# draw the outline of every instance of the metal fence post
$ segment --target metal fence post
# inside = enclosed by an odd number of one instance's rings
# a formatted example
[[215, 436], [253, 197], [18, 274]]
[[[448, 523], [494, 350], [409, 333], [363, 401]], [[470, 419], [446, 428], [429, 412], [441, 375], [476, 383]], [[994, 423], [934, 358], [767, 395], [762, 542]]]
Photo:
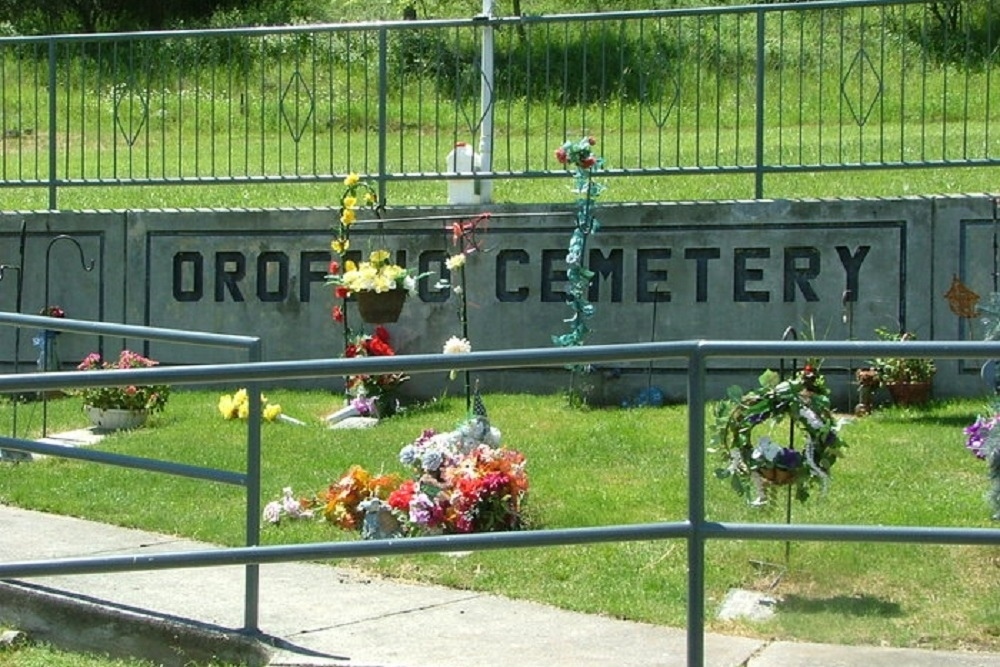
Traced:
[[378, 115], [378, 195], [380, 205], [385, 205], [387, 186], [387, 130], [388, 82], [387, 47], [387, 30], [384, 26], [379, 29], [378, 48], [378, 100], [379, 104]]
[[[481, 107], [482, 119], [480, 127], [480, 139], [479, 143], [480, 165], [482, 170], [488, 172], [492, 171], [493, 126], [495, 73], [494, 50], [494, 30], [491, 22], [495, 14], [495, 0], [483, 0], [483, 18], [486, 22], [483, 30], [481, 64]], [[480, 203], [491, 203], [492, 199], [491, 187], [493, 182], [489, 179], [481, 179], [479, 183]]]
[[57, 121], [57, 106], [56, 102], [57, 96], [57, 43], [55, 39], [49, 37], [48, 42], [48, 164], [49, 168], [48, 181], [49, 200], [48, 205], [49, 210], [55, 210], [57, 206]]
[[765, 67], [765, 12], [759, 7], [756, 11], [756, 30], [757, 34], [756, 57], [756, 100], [755, 123], [755, 162], [754, 166], [755, 182], [755, 199], [762, 199], [764, 195], [764, 167], [765, 153], [764, 149], [765, 129], [765, 93], [764, 89]]

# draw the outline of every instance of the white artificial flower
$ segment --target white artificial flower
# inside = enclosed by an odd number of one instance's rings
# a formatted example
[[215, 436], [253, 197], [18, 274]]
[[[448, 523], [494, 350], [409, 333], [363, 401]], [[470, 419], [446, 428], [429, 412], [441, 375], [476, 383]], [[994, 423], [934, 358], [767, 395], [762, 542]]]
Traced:
[[814, 411], [806, 406], [800, 409], [799, 414], [806, 422], [810, 427], [816, 430], [820, 430], [824, 427], [824, 423]]
[[445, 262], [445, 267], [452, 271], [463, 268], [466, 262], [466, 256], [461, 253], [449, 257]]
[[414, 277], [410, 275], [406, 275], [403, 279], [402, 285], [404, 289], [408, 292], [410, 296], [417, 296], [417, 281]]
[[752, 453], [752, 458], [757, 459], [762, 459], [768, 462], [774, 462], [783, 450], [783, 447], [766, 436], [762, 436], [759, 440]]
[[455, 336], [451, 336], [445, 343], [443, 347], [443, 354], [458, 354], [469, 353], [472, 351], [471, 344], [467, 339]]

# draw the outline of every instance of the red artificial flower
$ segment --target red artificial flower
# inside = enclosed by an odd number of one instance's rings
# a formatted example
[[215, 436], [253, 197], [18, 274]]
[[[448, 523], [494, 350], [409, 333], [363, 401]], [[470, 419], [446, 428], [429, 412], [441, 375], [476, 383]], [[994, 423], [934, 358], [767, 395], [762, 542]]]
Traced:
[[358, 346], [353, 344], [348, 344], [345, 349], [345, 356], [350, 358], [358, 356], [359, 350]]
[[334, 275], [339, 273], [340, 266], [337, 261], [330, 261], [328, 269], [328, 275]]
[[380, 325], [376, 327], [374, 334], [374, 338], [378, 339], [386, 343], [386, 344], [390, 343], [390, 333], [384, 326]]
[[590, 145], [592, 146], [596, 144], [596, 139], [592, 136], [588, 136], [587, 140]]
[[349, 290], [345, 286], [339, 285], [335, 287], [334, 292], [335, 297], [343, 299], [349, 295]]
[[412, 480], [407, 480], [389, 495], [387, 502], [393, 508], [405, 512], [409, 510], [410, 503], [413, 496], [416, 491], [416, 483]]
[[364, 347], [370, 356], [394, 356], [394, 351], [388, 343], [380, 338], [374, 337], [364, 342]]
[[332, 312], [332, 318], [335, 322], [342, 323], [344, 320], [344, 314], [341, 306], [338, 305], [333, 307]]
[[584, 168], [588, 168], [593, 167], [596, 163], [596, 159], [592, 156], [587, 156], [580, 161], [580, 166]]
[[568, 156], [566, 151], [564, 148], [560, 148], [555, 151], [555, 156], [558, 162], [562, 164], [566, 164], [568, 160]]

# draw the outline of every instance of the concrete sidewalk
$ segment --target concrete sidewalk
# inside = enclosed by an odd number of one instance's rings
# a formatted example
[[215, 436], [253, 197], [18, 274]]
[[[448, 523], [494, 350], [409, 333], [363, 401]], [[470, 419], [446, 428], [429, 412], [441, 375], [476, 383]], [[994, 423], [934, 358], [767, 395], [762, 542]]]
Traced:
[[[178, 666], [210, 655], [279, 667], [333, 665], [360, 667], [557, 667], [603, 666], [641, 667], [686, 665], [685, 631], [564, 611], [551, 607], [467, 591], [392, 582], [333, 567], [311, 564], [266, 564], [261, 566], [260, 627], [265, 644], [247, 642], [237, 631], [243, 624], [244, 567], [232, 566], [93, 575], [52, 576], [5, 583], [0, 588], [0, 620], [60, 646], [75, 638], [77, 647], [138, 654]], [[208, 544], [0, 505], [0, 563], [73, 557], [194, 551], [215, 548]], [[732, 667], [825, 666], [1000, 667], [1000, 656], [986, 654], [836, 646], [767, 641], [710, 634], [705, 637], [707, 665]], [[70, 615], [67, 606], [84, 612]]]

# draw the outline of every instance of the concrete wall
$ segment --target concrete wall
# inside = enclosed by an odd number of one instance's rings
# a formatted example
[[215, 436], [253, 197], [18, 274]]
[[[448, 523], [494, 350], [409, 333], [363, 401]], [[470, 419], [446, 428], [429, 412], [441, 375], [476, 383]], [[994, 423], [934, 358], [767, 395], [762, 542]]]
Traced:
[[[953, 340], [981, 338], [981, 325], [955, 316], [944, 297], [955, 275], [985, 300], [994, 289], [994, 213], [987, 195], [943, 197], [600, 205], [597, 213], [602, 229], [587, 242], [590, 264], [598, 273], [591, 296], [596, 308], [588, 344], [696, 338], [777, 340], [788, 327], [828, 340], [873, 339], [876, 327], [907, 328], [924, 339]], [[329, 317], [334, 298], [324, 283], [335, 210], [214, 210], [3, 213], [0, 217], [0, 263], [17, 267], [20, 225], [26, 228], [22, 312], [35, 313], [47, 302], [61, 305], [70, 317], [262, 336], [267, 360], [340, 356], [343, 336]], [[470, 257], [466, 270], [470, 336], [475, 350], [550, 346], [552, 335], [567, 332], [564, 259], [573, 223], [573, 207], [492, 207], [480, 233], [484, 251]], [[435, 272], [390, 330], [399, 353], [437, 353], [448, 336], [460, 334], [458, 296], [434, 284], [447, 270], [451, 224], [482, 212], [478, 209], [407, 209], [392, 210], [381, 224], [362, 222], [353, 231], [352, 248], [389, 247], [409, 266]], [[672, 398], [683, 397], [683, 368], [667, 363], [605, 370], [592, 378], [606, 401], [625, 399], [650, 382], [662, 386]], [[491, 375], [488, 390], [558, 391], [566, 387], [566, 371], [550, 369]], [[980, 392], [979, 360], [942, 363], [936, 385], [938, 395]], [[238, 353], [153, 343], [146, 351], [166, 363], [241, 361]], [[716, 367], [717, 383], [751, 383], [762, 365], [733, 362]], [[60, 338], [60, 355], [69, 368], [98, 343], [67, 333]], [[15, 279], [0, 280], [0, 309], [16, 310]], [[431, 394], [449, 385], [444, 378], [420, 377], [411, 386], [416, 393]], [[13, 363], [14, 331], [0, 329], [0, 363]], [[35, 360], [31, 332], [23, 332], [18, 353], [22, 366]], [[93, 271], [85, 271], [78, 249], [62, 233], [79, 240], [84, 262], [94, 261]], [[833, 377], [860, 361], [829, 365]]]

